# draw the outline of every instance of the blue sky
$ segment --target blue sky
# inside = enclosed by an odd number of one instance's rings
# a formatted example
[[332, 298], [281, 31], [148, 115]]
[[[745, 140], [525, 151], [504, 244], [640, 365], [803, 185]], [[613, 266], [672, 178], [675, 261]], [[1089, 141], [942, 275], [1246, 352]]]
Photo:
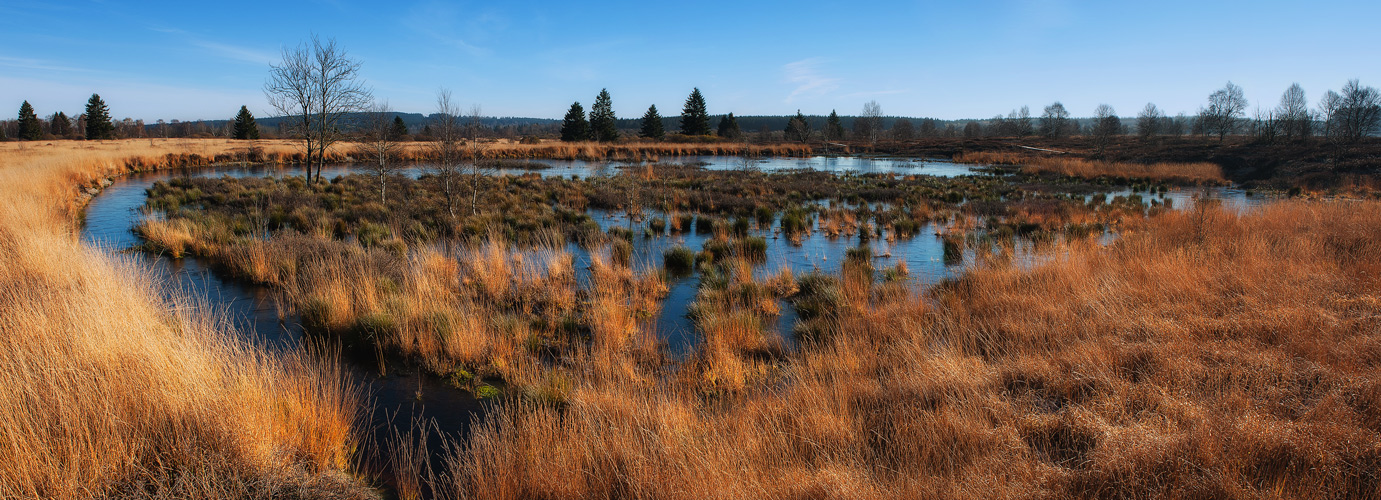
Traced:
[[1089, 115], [1103, 102], [1129, 117], [1150, 101], [1171, 113], [1194, 113], [1209, 93], [1230, 80], [1244, 87], [1253, 106], [1272, 107], [1292, 81], [1303, 84], [1312, 105], [1323, 92], [1353, 78], [1381, 87], [1381, 1], [1175, 1], [1149, 2], [1042, 0], [870, 2], [819, 1], [775, 2], [475, 2], [326, 0], [263, 2], [77, 2], [6, 0], [0, 4], [0, 110], [15, 109], [27, 98], [41, 114], [79, 112], [92, 91], [101, 93], [117, 118], [220, 119], [232, 117], [242, 103], [261, 116], [269, 113], [260, 88], [284, 45], [295, 45], [314, 34], [333, 38], [363, 64], [363, 79], [398, 111], [430, 113], [438, 87], [448, 87], [465, 108], [478, 103], [487, 115], [559, 118], [573, 100], [589, 105], [601, 88], [609, 88], [619, 117], [638, 117], [652, 103], [666, 115], [676, 115], [692, 86], [701, 88], [714, 114], [858, 113], [865, 101], [877, 100], [887, 115], [983, 118], [1029, 104], [1034, 111], [1059, 99], [1077, 116]]

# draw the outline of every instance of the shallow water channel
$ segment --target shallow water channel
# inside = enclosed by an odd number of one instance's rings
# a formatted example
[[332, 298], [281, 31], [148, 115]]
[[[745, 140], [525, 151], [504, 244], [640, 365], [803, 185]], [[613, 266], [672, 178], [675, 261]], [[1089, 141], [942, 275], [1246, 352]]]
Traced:
[[[253, 335], [271, 349], [298, 349], [303, 342], [303, 332], [297, 317], [280, 309], [271, 291], [265, 287], [222, 278], [196, 258], [174, 259], [134, 252], [128, 257], [139, 260], [170, 287], [227, 314], [240, 331]], [[416, 373], [380, 375], [375, 367], [346, 362], [347, 372], [369, 392], [368, 418], [374, 439], [385, 439], [399, 425], [404, 433], [415, 419], [433, 419], [440, 431], [457, 438], [466, 435], [473, 415], [482, 413], [483, 405], [468, 392], [452, 388], [437, 378]], [[118, 178], [87, 206], [82, 241], [118, 253], [141, 243], [132, 230], [140, 220], [147, 189], [158, 181], [181, 177], [245, 177], [301, 175], [302, 169], [234, 165], [132, 174]], [[943, 176], [982, 175], [976, 167], [939, 161], [845, 157], [759, 159], [750, 166], [763, 171], [809, 169], [843, 173], [887, 173]], [[774, 228], [753, 232], [768, 239], [767, 261], [757, 271], [766, 274], [788, 266], [795, 274], [816, 269], [829, 273], [838, 270], [847, 249], [858, 245], [857, 237], [828, 238], [816, 233], [794, 246]], [[963, 265], [944, 262], [942, 244], [933, 225], [927, 225], [913, 238], [889, 242], [877, 238], [870, 242], [880, 268], [905, 260], [914, 284], [927, 285], [961, 272]], [[669, 292], [656, 323], [657, 333], [674, 355], [692, 352], [697, 340], [686, 311], [696, 295], [700, 278], [694, 275], [669, 280]], [[633, 242], [633, 268], [660, 267], [664, 251], [680, 244], [697, 251], [710, 236], [689, 232], [645, 239], [638, 230]], [[600, 176], [616, 174], [623, 163], [551, 160], [533, 160], [548, 168], [532, 171], [544, 176]], [[669, 162], [702, 164], [706, 169], [734, 169], [746, 167], [742, 159], [734, 157], [681, 157]], [[1218, 189], [1212, 195], [1241, 210], [1259, 202], [1238, 190]], [[1163, 195], [1141, 194], [1148, 200], [1172, 198], [1175, 208], [1188, 207], [1197, 191], [1175, 189]], [[603, 229], [629, 225], [628, 218], [621, 213], [590, 210]], [[784, 307], [778, 326], [789, 346], [795, 316], [790, 307]], [[591, 255], [574, 243], [566, 245], [579, 271], [587, 268]], [[364, 171], [361, 167], [340, 165], [324, 168], [324, 178]], [[424, 172], [424, 166], [413, 166], [401, 173], [415, 177]], [[495, 170], [497, 174], [522, 174], [524, 170]], [[1114, 191], [1108, 197], [1131, 193]]]

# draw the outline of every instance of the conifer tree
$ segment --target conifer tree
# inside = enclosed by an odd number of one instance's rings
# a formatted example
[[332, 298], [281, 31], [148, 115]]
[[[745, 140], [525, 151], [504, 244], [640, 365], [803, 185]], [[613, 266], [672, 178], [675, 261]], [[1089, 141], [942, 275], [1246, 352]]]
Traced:
[[699, 89], [695, 88], [685, 102], [680, 123], [681, 133], [690, 136], [708, 135], [711, 133], [705, 100]]
[[803, 114], [798, 110], [797, 116], [790, 118], [784, 131], [785, 135], [788, 140], [797, 140], [801, 142], [809, 142], [812, 132], [812, 127]]
[[233, 132], [233, 138], [240, 140], [257, 140], [260, 136], [256, 120], [246, 106], [242, 106], [234, 121]]
[[71, 134], [71, 120], [62, 112], [60, 111], [55, 113], [50, 125], [50, 132], [57, 137], [66, 138]]
[[835, 110], [832, 110], [827, 120], [824, 132], [826, 140], [843, 140], [845, 131], [842, 122]]
[[561, 130], [561, 140], [567, 142], [575, 142], [589, 140], [590, 127], [582, 107], [579, 102], [574, 102], [570, 108], [564, 118]]
[[93, 94], [87, 104], [85, 112], [85, 123], [86, 139], [91, 140], [98, 140], [109, 139], [113, 137], [114, 127], [111, 121], [108, 108], [98, 94]]
[[602, 142], [608, 142], [617, 140], [619, 135], [617, 128], [610, 95], [606, 89], [602, 89], [591, 109], [589, 122], [591, 138]]
[[37, 116], [32, 106], [25, 100], [20, 107], [18, 118], [18, 139], [23, 140], [30, 141], [42, 139], [42, 128]]
[[665, 136], [663, 120], [654, 104], [652, 104], [642, 118], [639, 136], [645, 138], [649, 138], [658, 140], [662, 140]]
[[718, 125], [718, 136], [730, 139], [738, 139], [741, 135], [741, 129], [732, 112], [722, 117]]
[[408, 135], [408, 129], [401, 116], [395, 116], [392, 126], [391, 135], [396, 138], [401, 138]]

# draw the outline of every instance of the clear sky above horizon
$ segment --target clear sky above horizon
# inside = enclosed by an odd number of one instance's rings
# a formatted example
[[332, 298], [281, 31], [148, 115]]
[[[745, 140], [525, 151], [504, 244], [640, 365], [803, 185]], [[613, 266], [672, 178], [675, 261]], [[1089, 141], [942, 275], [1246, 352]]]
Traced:
[[11, 120], [25, 99], [43, 116], [59, 110], [76, 115], [92, 92], [101, 93], [115, 118], [230, 119], [243, 103], [260, 117], [271, 114], [260, 89], [280, 50], [316, 35], [334, 39], [361, 63], [364, 80], [397, 111], [431, 113], [437, 88], [447, 87], [465, 108], [478, 103], [486, 115], [560, 118], [573, 100], [588, 106], [602, 87], [610, 91], [618, 117], [638, 117], [653, 103], [665, 115], [677, 115], [692, 86], [701, 88], [712, 114], [760, 115], [858, 113], [865, 101], [877, 100], [888, 115], [952, 119], [990, 117], [1028, 104], [1034, 114], [1051, 101], [1061, 101], [1077, 116], [1089, 116], [1100, 102], [1112, 105], [1122, 116], [1133, 116], [1149, 101], [1171, 114], [1196, 112], [1210, 93], [1230, 80], [1244, 88], [1253, 107], [1272, 108], [1292, 81], [1302, 83], [1312, 106], [1323, 93], [1357, 77], [1366, 85], [1381, 86], [1381, 1], [1179, 1], [1145, 2], [1046, 0], [835, 2], [481, 2], [312, 0], [300, 2], [31, 1], [8, 0], [0, 4], [0, 116]]

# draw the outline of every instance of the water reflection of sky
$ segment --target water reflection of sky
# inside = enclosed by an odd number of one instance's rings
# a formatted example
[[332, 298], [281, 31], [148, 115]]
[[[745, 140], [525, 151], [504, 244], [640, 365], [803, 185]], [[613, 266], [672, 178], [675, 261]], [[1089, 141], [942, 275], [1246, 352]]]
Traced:
[[[281, 315], [270, 289], [223, 279], [194, 259], [175, 260], [136, 254], [132, 257], [172, 290], [180, 291], [227, 315], [241, 331], [250, 332], [276, 348], [291, 348], [301, 343], [301, 329], [293, 315]], [[224, 167], [132, 174], [119, 178], [88, 205], [81, 239], [86, 243], [118, 251], [140, 244], [132, 229], [143, 216], [139, 211], [153, 182], [183, 176], [206, 177], [249, 177], [302, 174], [301, 168], [264, 166]], [[435, 418], [447, 433], [463, 433], [478, 403], [466, 393], [449, 389], [439, 380], [420, 376], [382, 377], [354, 366], [349, 371], [372, 388], [373, 420], [377, 434], [417, 417]], [[830, 274], [839, 271], [846, 249], [859, 245], [857, 235], [830, 238], [816, 232], [795, 245], [781, 235], [778, 221], [771, 228], [753, 231], [768, 240], [767, 260], [754, 271], [760, 276], [788, 268], [798, 274], [816, 269]], [[919, 287], [959, 274], [964, 264], [948, 265], [943, 261], [943, 246], [932, 223], [920, 229], [915, 237], [889, 242], [881, 238], [870, 241], [877, 270], [906, 262], [911, 285]], [[975, 172], [968, 166], [939, 161], [845, 157], [813, 157], [805, 158], [775, 158], [753, 161], [752, 168], [764, 171], [811, 169], [841, 173], [895, 173], [905, 175], [959, 176]], [[691, 352], [699, 340], [687, 314], [699, 288], [699, 274], [669, 280], [669, 294], [653, 327], [675, 356]], [[635, 224], [632, 261], [636, 269], [648, 270], [660, 268], [665, 251], [680, 244], [698, 252], [710, 236], [689, 231], [650, 238], [641, 236], [647, 220]], [[615, 175], [627, 163], [554, 160], [532, 160], [549, 168], [535, 171], [544, 176], [568, 176]], [[1240, 211], [1265, 202], [1238, 189], [1214, 188], [1209, 194]], [[743, 169], [741, 157], [689, 157], [672, 159], [671, 163], [704, 163], [704, 168], [715, 170]], [[1199, 190], [1172, 190], [1163, 196], [1140, 193], [1148, 201], [1170, 199], [1176, 208], [1189, 208]], [[630, 226], [626, 215], [610, 211], [590, 211], [602, 229]], [[1029, 251], [1028, 243], [1018, 243], [1015, 264], [1028, 267], [1056, 256]], [[565, 247], [572, 254], [578, 279], [587, 281], [590, 255], [575, 243]], [[785, 303], [777, 326], [789, 347], [795, 312]], [[365, 171], [359, 167], [337, 165], [324, 168], [326, 178]], [[402, 174], [415, 177], [427, 171], [426, 164], [405, 168]], [[975, 249], [966, 250], [963, 262], [975, 261]], [[1129, 195], [1130, 191], [1108, 192], [1108, 198]], [[498, 170], [499, 174], [520, 174], [524, 170]]]

